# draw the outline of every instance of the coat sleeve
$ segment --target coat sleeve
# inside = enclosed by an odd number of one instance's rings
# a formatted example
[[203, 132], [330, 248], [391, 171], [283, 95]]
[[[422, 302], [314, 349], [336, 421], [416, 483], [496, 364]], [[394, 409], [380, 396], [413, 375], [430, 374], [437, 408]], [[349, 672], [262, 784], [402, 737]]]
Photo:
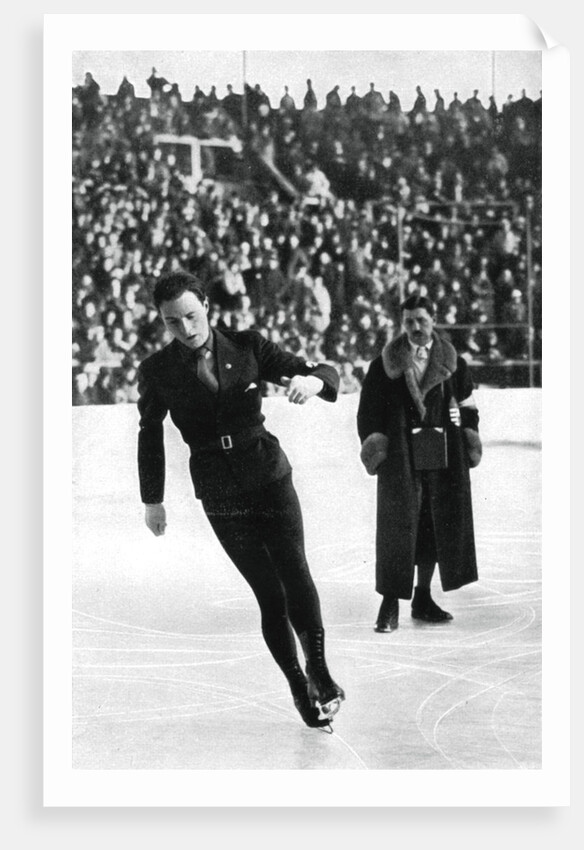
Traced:
[[361, 445], [360, 459], [369, 475], [375, 475], [383, 461], [387, 458], [388, 448], [387, 423], [387, 403], [382, 390], [382, 384], [383, 376], [381, 362], [379, 359], [372, 362], [364, 379], [361, 391], [357, 415], [357, 427]]
[[457, 368], [454, 378], [454, 390], [455, 396], [460, 408], [461, 418], [461, 426], [464, 428], [469, 428], [477, 432], [479, 431], [479, 414], [473, 394], [474, 387], [471, 374], [467, 362], [460, 356], [457, 360]]
[[318, 396], [324, 400], [332, 402], [336, 402], [340, 380], [338, 372], [334, 367], [324, 363], [313, 363], [295, 355], [284, 351], [275, 344], [265, 339], [261, 334], [257, 334], [256, 340], [258, 360], [261, 380], [275, 384], [282, 384], [282, 377], [292, 378], [296, 375], [308, 376], [312, 375], [322, 380], [324, 385]]
[[387, 403], [382, 390], [383, 371], [380, 357], [371, 363], [363, 381], [359, 402], [357, 416], [357, 430], [362, 444], [372, 433], [380, 433], [385, 434], [387, 429]]
[[138, 370], [138, 390], [139, 396], [137, 406], [140, 415], [138, 441], [138, 466], [141, 501], [146, 504], [160, 504], [164, 501], [165, 469], [164, 432], [163, 421], [169, 409], [157, 394], [154, 381], [143, 363]]
[[473, 395], [473, 383], [469, 368], [464, 358], [458, 358], [457, 370], [454, 376], [454, 393], [459, 406], [461, 417], [461, 424], [467, 451], [469, 467], [474, 468], [480, 463], [483, 452], [482, 442], [479, 433], [479, 413]]

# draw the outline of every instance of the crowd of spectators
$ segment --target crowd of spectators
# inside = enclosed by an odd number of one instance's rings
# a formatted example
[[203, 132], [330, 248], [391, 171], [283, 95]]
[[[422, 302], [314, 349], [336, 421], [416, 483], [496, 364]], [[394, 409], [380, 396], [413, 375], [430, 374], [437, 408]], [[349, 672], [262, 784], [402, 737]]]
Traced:
[[[541, 100], [509, 98], [500, 111], [491, 96], [485, 108], [477, 95], [461, 103], [456, 93], [448, 106], [437, 89], [431, 108], [418, 85], [412, 109], [404, 110], [395, 91], [386, 100], [373, 84], [361, 98], [353, 88], [343, 105], [338, 85], [326, 95], [322, 109], [309, 79], [303, 104], [295, 104], [286, 87], [279, 105], [272, 105], [258, 84], [237, 95], [230, 86], [222, 99], [213, 86], [207, 95], [197, 85], [190, 101], [153, 69], [149, 80], [150, 98], [136, 98], [132, 84], [124, 77], [116, 95], [104, 96], [90, 72], [73, 92], [73, 394], [74, 404], [136, 401], [136, 369], [141, 359], [165, 343], [164, 330], [151, 304], [151, 287], [160, 273], [180, 267], [197, 274], [208, 290], [212, 326], [236, 329], [256, 328], [266, 337], [312, 360], [326, 360], [338, 365], [343, 392], [356, 392], [369, 363], [396, 331], [400, 298], [417, 291], [435, 300], [439, 325], [471, 364], [527, 363], [528, 353], [541, 357]], [[161, 133], [240, 142], [236, 173], [226, 182], [216, 173], [189, 187], [179, 148], [157, 146], [155, 136]], [[281, 180], [252, 179], [259, 159]]]

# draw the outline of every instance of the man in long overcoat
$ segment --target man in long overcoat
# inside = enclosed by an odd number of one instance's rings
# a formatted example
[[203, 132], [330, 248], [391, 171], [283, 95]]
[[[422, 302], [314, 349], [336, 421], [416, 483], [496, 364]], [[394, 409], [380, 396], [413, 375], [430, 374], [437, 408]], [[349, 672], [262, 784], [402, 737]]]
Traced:
[[[478, 430], [478, 413], [473, 397], [473, 386], [467, 365], [449, 342], [437, 334], [434, 328], [434, 305], [429, 299], [414, 294], [401, 305], [404, 332], [386, 345], [379, 357], [372, 361], [363, 383], [357, 418], [358, 432], [362, 444], [361, 458], [369, 474], [377, 476], [376, 589], [383, 597], [376, 624], [376, 631], [389, 632], [398, 627], [399, 599], [412, 599], [416, 566], [417, 582], [412, 602], [412, 617], [428, 622], [440, 622], [453, 618], [431, 598], [430, 587], [437, 562], [443, 591], [451, 591], [478, 579], [477, 572], [469, 468], [479, 462], [482, 450]], [[438, 440], [438, 447], [414, 454], [414, 440], [418, 449], [420, 436]]]

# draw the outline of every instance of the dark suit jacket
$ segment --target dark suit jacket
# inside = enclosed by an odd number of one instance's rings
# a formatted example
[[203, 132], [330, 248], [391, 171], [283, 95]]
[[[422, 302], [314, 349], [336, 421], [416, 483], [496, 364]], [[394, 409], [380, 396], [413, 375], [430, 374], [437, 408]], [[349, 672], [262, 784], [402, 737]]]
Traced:
[[[282, 378], [297, 375], [313, 375], [323, 380], [325, 386], [318, 396], [328, 401], [336, 401], [339, 377], [334, 367], [324, 364], [310, 363], [299, 357], [285, 352], [255, 331], [234, 332], [214, 330], [216, 365], [219, 390], [216, 396], [200, 383], [189, 360], [189, 351], [176, 340], [144, 360], [139, 369], [139, 398], [140, 428], [138, 442], [138, 459], [141, 499], [146, 504], [160, 504], [164, 499], [165, 465], [163, 422], [168, 412], [191, 451], [190, 470], [197, 498], [212, 499], [259, 488], [286, 475], [291, 467], [276, 438], [263, 427], [261, 381], [280, 384]], [[234, 448], [226, 452], [219, 444], [219, 438], [227, 435], [233, 438]]]

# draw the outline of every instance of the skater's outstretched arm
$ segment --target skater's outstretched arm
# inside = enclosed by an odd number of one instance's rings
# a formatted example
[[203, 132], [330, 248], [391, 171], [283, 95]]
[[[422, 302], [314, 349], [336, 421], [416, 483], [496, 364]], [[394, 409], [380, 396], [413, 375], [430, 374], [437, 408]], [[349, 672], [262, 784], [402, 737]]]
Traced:
[[[313, 395], [318, 395], [322, 400], [330, 402], [336, 401], [339, 387], [339, 375], [336, 369], [329, 364], [322, 362], [313, 362], [288, 352], [283, 351], [279, 346], [263, 338], [258, 332], [249, 332], [255, 348], [260, 370], [260, 379], [268, 382], [288, 386], [282, 378], [288, 378], [292, 381], [301, 378], [313, 378], [318, 380], [318, 385], [310, 380], [301, 393], [309, 398]], [[316, 392], [311, 391], [315, 386], [319, 386]]]

